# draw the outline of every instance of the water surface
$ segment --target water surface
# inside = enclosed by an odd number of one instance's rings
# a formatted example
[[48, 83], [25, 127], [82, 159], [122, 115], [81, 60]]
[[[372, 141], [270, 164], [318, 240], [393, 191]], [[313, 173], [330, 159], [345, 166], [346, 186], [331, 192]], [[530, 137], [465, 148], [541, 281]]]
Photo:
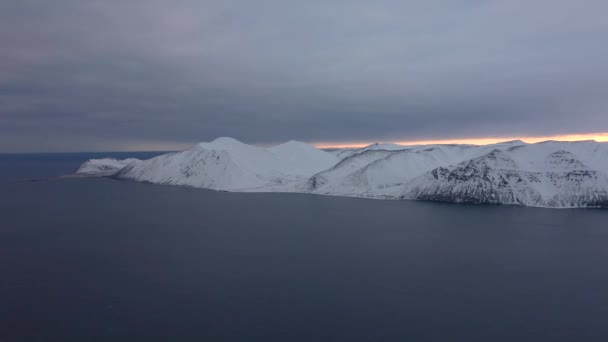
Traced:
[[[71, 172], [90, 154], [0, 156], [0, 341], [339, 341], [604, 341], [608, 339], [608, 210], [563, 210], [501, 206], [472, 206], [402, 201], [389, 201], [293, 194], [240, 194], [101, 179], [68, 179], [31, 182], [27, 178], [46, 178]], [[151, 156], [120, 154], [120, 158]]]

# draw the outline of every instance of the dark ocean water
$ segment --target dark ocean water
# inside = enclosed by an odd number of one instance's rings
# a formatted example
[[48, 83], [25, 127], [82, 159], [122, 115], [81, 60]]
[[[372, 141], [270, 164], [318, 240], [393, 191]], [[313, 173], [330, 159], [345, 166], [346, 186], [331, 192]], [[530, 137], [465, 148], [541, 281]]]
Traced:
[[[291, 194], [240, 194], [99, 179], [53, 179], [31, 182], [29, 178], [45, 178], [69, 173], [88, 158], [101, 155], [69, 154], [61, 155], [0, 155], [0, 341], [515, 341], [608, 341], [608, 210], [556, 210], [519, 207], [471, 206], [402, 201], [387, 201]], [[148, 157], [153, 154], [115, 154], [119, 157]]]

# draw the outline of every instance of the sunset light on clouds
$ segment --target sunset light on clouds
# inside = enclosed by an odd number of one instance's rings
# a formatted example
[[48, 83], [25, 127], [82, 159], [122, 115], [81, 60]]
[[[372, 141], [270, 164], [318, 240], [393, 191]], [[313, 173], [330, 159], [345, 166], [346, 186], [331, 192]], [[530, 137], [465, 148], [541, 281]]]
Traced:
[[[514, 140], [520, 140], [529, 143], [536, 143], [550, 140], [559, 141], [575, 141], [594, 140], [598, 142], [608, 142], [608, 133], [591, 133], [587, 134], [573, 134], [549, 136], [525, 136], [492, 138], [494, 137], [481, 138], [440, 139], [416, 140], [409, 140], [395, 141], [391, 143], [403, 145], [447, 144], [460, 144], [485, 145]], [[376, 142], [317, 142], [314, 145], [320, 148], [358, 148], [367, 146]]]
[[444, 143], [482, 144], [517, 139], [532, 143], [545, 140], [607, 140], [608, 124], [608, 71], [606, 67], [608, 22], [605, 18], [608, 2], [592, 0], [583, 2], [544, 0], [532, 1], [302, 1], [178, 1], [24, 1], [0, 1], [0, 153], [41, 152], [175, 150], [225, 136], [262, 147], [292, 140], [313, 143], [322, 147], [359, 146], [377, 142], [397, 141], [401, 144]]

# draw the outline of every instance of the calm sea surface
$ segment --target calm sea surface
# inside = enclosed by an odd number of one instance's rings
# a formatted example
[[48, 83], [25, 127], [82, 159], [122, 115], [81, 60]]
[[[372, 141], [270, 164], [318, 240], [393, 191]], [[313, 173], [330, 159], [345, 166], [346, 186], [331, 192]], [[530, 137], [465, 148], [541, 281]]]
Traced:
[[[99, 179], [52, 179], [30, 182], [68, 173], [85, 160], [100, 154], [50, 154], [46, 155], [0, 155], [0, 341], [444, 341], [608, 341], [608, 210], [558, 210], [503, 206], [471, 206], [402, 201], [386, 201], [293, 194], [240, 194]], [[154, 154], [120, 154], [116, 157], [148, 157]]]

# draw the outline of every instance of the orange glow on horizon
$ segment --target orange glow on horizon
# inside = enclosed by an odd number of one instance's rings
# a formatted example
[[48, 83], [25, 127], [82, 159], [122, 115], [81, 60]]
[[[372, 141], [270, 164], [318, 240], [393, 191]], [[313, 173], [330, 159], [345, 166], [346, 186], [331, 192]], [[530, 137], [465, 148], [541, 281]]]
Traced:
[[[401, 145], [416, 145], [439, 144], [460, 144], [485, 145], [514, 140], [521, 140], [527, 143], [536, 143], [549, 140], [564, 141], [570, 141], [593, 140], [600, 142], [608, 142], [608, 133], [589, 133], [587, 134], [575, 134], [550, 136], [528, 137], [506, 137], [494, 138], [490, 137], [482, 138], [443, 139], [427, 140], [393, 141], [394, 142], [387, 142]], [[330, 142], [319, 142], [313, 144], [319, 148], [359, 148], [367, 146], [375, 142], [338, 142], [334, 143]]]

